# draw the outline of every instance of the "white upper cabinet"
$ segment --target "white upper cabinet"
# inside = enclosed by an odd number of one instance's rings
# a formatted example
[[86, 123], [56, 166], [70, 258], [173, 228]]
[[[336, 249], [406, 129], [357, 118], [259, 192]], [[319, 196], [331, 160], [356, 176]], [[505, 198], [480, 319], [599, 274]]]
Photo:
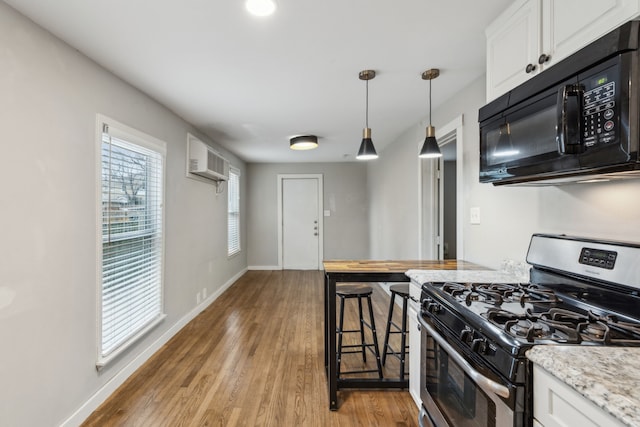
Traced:
[[495, 20], [486, 30], [487, 42], [487, 99], [491, 100], [523, 82], [538, 72], [537, 58], [541, 49], [542, 37], [540, 24], [542, 15], [541, 0], [521, 0], [516, 2]]
[[640, 0], [517, 0], [496, 19], [486, 30], [487, 42], [487, 101], [492, 100], [566, 57], [624, 23], [640, 15]]
[[640, 5], [638, 0], [543, 0], [543, 28], [545, 28], [545, 37], [543, 37], [544, 49], [551, 56], [550, 65], [565, 58], [591, 42], [640, 14]]

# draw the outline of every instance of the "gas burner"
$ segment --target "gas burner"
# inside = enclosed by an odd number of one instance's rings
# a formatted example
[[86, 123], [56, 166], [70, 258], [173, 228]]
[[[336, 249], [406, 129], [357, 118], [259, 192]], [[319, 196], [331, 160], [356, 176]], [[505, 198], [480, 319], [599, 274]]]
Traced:
[[505, 324], [505, 330], [514, 336], [526, 338], [530, 343], [538, 339], [550, 339], [554, 331], [548, 324], [528, 319], [519, 319], [517, 320], [507, 321]]
[[546, 317], [533, 312], [528, 308], [520, 314], [516, 314], [509, 311], [497, 308], [489, 308], [484, 315], [488, 321], [499, 327], [507, 333], [512, 336], [519, 339], [523, 338], [530, 342], [543, 339], [566, 343], [572, 343], [576, 344], [581, 342], [580, 336], [576, 329], [576, 324], [569, 324], [552, 320], [547, 313], [543, 313]]
[[559, 302], [558, 298], [552, 290], [540, 288], [537, 285], [525, 283], [462, 283], [448, 282], [443, 284], [442, 290], [453, 297], [469, 306], [477, 301], [499, 306], [506, 302], [517, 302], [524, 307], [526, 303], [550, 303]]
[[475, 284], [471, 284], [469, 290], [465, 296], [465, 303], [469, 306], [474, 301], [480, 301], [496, 305], [497, 306], [501, 305], [503, 301], [503, 297], [500, 293], [488, 290], [485, 286]]

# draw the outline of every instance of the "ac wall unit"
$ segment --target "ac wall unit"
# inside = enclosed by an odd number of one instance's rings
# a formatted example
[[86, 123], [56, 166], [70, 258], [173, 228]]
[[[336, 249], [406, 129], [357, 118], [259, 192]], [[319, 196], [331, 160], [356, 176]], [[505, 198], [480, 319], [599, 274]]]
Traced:
[[210, 179], [217, 181], [226, 181], [229, 177], [229, 162], [217, 153], [207, 145], [200, 141], [195, 139], [189, 139], [189, 172]]

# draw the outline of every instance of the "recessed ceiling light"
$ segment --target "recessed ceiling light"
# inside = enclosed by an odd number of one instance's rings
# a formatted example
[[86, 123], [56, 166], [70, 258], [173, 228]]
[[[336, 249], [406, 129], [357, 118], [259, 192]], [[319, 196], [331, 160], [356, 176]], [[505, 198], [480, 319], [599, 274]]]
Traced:
[[262, 17], [264, 16], [268, 16], [274, 13], [277, 7], [275, 0], [246, 0], [245, 5], [246, 9], [253, 15]]

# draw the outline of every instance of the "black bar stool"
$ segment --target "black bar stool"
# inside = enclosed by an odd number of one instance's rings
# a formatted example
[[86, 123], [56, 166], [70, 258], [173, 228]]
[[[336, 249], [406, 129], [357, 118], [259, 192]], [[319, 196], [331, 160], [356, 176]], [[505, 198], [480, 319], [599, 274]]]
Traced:
[[[378, 372], [379, 378], [383, 377], [374, 317], [371, 300], [372, 288], [365, 283], [349, 283], [336, 285], [336, 295], [340, 298], [339, 321], [336, 331], [338, 335], [337, 358], [337, 373], [338, 379], [342, 375], [374, 372]], [[366, 351], [368, 350], [375, 354], [377, 369], [360, 370], [341, 372], [341, 362], [343, 354], [357, 353], [361, 353], [363, 361], [366, 363]], [[344, 330], [344, 313], [345, 299], [357, 299], [359, 313], [359, 329]], [[343, 333], [360, 333], [360, 344], [343, 345]], [[363, 315], [362, 300], [364, 297], [367, 301], [369, 313], [369, 324], [365, 321]], [[365, 325], [371, 332], [373, 342], [366, 343], [364, 329]]]
[[[409, 348], [406, 337], [407, 335], [407, 314], [409, 294], [409, 284], [406, 283], [391, 285], [389, 289], [391, 292], [389, 309], [382, 358], [382, 365], [385, 365], [387, 354], [392, 355], [400, 360], [400, 379], [403, 380], [408, 373], [405, 373], [406, 357]], [[395, 297], [398, 296], [402, 298], [402, 319], [400, 327], [393, 320], [393, 312], [395, 304]], [[400, 343], [400, 347], [397, 351], [393, 349], [389, 342], [389, 338], [391, 334], [401, 334]]]

